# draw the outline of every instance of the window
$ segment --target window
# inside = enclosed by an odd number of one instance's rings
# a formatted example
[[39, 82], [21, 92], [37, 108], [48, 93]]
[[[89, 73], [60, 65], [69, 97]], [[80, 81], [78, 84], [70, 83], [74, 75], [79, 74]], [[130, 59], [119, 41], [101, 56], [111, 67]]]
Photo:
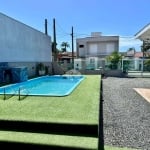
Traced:
[[95, 43], [90, 43], [89, 46], [89, 54], [94, 55], [98, 54], [97, 53], [98, 45]]
[[115, 50], [115, 46], [114, 43], [108, 43], [107, 46], [107, 54], [111, 53]]
[[79, 48], [84, 48], [84, 45], [79, 45]]

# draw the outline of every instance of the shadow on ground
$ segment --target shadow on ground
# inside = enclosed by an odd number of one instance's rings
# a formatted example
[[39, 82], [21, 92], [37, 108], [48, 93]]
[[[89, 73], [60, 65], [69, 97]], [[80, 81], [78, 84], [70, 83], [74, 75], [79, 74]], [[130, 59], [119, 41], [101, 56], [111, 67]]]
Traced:
[[[98, 125], [79, 124], [60, 123], [39, 122], [23, 121], [5, 120], [0, 120], [0, 130], [3, 131], [14, 131], [21, 132], [40, 133], [52, 134], [63, 135], [77, 136], [90, 137], [98, 137]], [[83, 150], [86, 148], [75, 147], [71, 147], [56, 145], [48, 145], [36, 144], [19, 142], [5, 141], [0, 141], [0, 146], [2, 146], [6, 148], [11, 147], [11, 148], [20, 149], [23, 147], [23, 148], [41, 150], [45, 150], [49, 149], [56, 150], [54, 149], [69, 150]]]

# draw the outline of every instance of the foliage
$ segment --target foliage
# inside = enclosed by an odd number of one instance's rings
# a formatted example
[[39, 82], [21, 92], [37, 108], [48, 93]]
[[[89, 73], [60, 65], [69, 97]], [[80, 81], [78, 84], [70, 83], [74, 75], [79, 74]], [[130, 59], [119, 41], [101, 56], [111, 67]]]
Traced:
[[134, 47], [130, 47], [128, 50], [129, 51], [133, 51], [131, 50], [135, 51], [135, 48]]
[[117, 69], [119, 61], [120, 61], [122, 57], [121, 54], [120, 55], [118, 51], [115, 51], [111, 53], [112, 54], [106, 57], [106, 58], [108, 62], [110, 62], [109, 68], [110, 67], [112, 69]]
[[126, 73], [129, 68], [130, 62], [129, 60], [124, 60], [122, 66], [123, 64], [123, 72]]
[[70, 44], [69, 46], [68, 42], [62, 42], [61, 47], [63, 48], [61, 48], [63, 52], [66, 52], [68, 47], [70, 47]]
[[37, 65], [38, 69], [39, 70], [45, 70], [45, 65], [42, 63], [40, 63]]
[[144, 61], [144, 70], [146, 71], [150, 71], [150, 57], [149, 59]]
[[57, 43], [52, 42], [52, 53], [54, 57], [54, 61], [57, 61], [57, 56], [59, 52], [59, 48], [58, 50], [56, 46], [57, 46]]
[[141, 51], [143, 52], [143, 56], [147, 55], [144, 53], [147, 52], [149, 49], [150, 51], [150, 42], [148, 38], [147, 40], [145, 40], [143, 41], [143, 45], [141, 47]]

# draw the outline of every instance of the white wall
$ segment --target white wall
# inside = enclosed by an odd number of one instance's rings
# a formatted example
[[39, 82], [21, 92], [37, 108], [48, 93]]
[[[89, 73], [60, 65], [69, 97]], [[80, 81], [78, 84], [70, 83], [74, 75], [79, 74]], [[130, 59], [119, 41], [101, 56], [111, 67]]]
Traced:
[[0, 62], [50, 62], [52, 61], [51, 44], [51, 38], [43, 33], [28, 26], [18, 21], [0, 13]]

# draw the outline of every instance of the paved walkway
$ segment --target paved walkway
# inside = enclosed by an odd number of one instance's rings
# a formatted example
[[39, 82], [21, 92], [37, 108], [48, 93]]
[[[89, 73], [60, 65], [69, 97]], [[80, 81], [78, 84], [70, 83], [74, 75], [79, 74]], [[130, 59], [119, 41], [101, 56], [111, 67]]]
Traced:
[[139, 94], [146, 100], [150, 103], [150, 88], [134, 88], [135, 91]]
[[111, 145], [121, 147], [126, 147], [135, 148], [143, 150], [150, 150], [150, 103], [134, 90], [134, 88], [150, 88], [150, 79], [148, 78], [119, 78], [109, 77], [105, 79], [103, 79], [103, 100], [104, 98], [103, 106], [104, 128], [104, 141], [105, 145]]

